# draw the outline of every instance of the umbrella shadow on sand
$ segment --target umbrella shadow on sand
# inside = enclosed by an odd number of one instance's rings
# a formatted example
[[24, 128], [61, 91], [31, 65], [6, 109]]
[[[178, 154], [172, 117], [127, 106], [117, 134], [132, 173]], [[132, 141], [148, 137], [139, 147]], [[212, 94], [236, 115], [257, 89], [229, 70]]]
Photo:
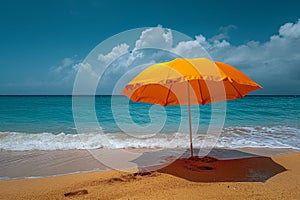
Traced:
[[[171, 175], [191, 181], [196, 182], [265, 182], [272, 177], [287, 170], [284, 167], [275, 162], [269, 157], [262, 156], [248, 153], [236, 150], [224, 149], [212, 149], [208, 155], [204, 157], [195, 157], [189, 158], [189, 151], [184, 152], [184, 154], [178, 158], [170, 156], [172, 153], [168, 152], [168, 150], [163, 150], [143, 153], [139, 158], [130, 161], [136, 163], [141, 173], [147, 173], [149, 171], [154, 171]], [[160, 158], [161, 165], [156, 164], [155, 166], [149, 167], [145, 167], [145, 163], [150, 159], [154, 160]], [[194, 149], [195, 155], [200, 149]]]

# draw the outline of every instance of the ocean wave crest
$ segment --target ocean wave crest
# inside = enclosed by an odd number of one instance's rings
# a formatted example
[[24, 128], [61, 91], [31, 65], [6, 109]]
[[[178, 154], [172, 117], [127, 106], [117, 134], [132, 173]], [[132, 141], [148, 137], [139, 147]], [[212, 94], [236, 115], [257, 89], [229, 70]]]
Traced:
[[[131, 135], [127, 135], [124, 133], [113, 133], [109, 134], [99, 133], [71, 134], [59, 133], [61, 134], [46, 133], [48, 132], [40, 133], [3, 132], [0, 132], [0, 150], [14, 150], [18, 151], [33, 150], [55, 150], [78, 149], [87, 149], [110, 148], [114, 149], [119, 148], [189, 148], [189, 133], [168, 133], [164, 134], [160, 133], [150, 137], [134, 137]], [[219, 138], [199, 133], [193, 134], [193, 141], [194, 147], [199, 148], [215, 146], [216, 147], [241, 148], [244, 147], [259, 147], [282, 148], [289, 148], [300, 149], [300, 128], [283, 126], [265, 127], [232, 127], [224, 128], [222, 133]]]

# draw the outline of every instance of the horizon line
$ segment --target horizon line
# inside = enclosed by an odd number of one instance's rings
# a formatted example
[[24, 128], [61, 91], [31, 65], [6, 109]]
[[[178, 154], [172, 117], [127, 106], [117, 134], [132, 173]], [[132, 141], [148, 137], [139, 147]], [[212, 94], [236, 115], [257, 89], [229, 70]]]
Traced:
[[[69, 94], [0, 94], [0, 97], [9, 96], [124, 96], [126, 95], [118, 94], [98, 94], [94, 95], [84, 94], [77, 95]], [[250, 95], [246, 95], [243, 97], [250, 96], [300, 96], [300, 94], [248, 94]]]

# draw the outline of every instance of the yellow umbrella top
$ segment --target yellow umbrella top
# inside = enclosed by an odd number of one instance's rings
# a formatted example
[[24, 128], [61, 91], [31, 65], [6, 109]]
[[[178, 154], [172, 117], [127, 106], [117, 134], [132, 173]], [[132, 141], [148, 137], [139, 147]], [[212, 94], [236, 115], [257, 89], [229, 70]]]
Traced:
[[[187, 98], [189, 94], [190, 104], [206, 104], [219, 101], [240, 98], [252, 91], [261, 87], [240, 71], [228, 64], [212, 61], [206, 58], [194, 58], [192, 59], [178, 58], [168, 62], [158, 63], [150, 66], [143, 71], [127, 84], [122, 93], [134, 101], [158, 104], [165, 106], [170, 105], [187, 104]], [[188, 92], [190, 86], [191, 96]]]

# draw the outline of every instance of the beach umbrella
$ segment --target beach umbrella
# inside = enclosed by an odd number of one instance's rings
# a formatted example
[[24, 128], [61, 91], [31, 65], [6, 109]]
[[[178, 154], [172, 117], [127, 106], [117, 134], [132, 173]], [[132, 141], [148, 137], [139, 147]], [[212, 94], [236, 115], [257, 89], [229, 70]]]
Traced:
[[209, 104], [215, 102], [227, 100], [232, 100], [237, 98], [241, 98], [252, 91], [262, 87], [256, 83], [237, 69], [230, 65], [220, 62], [215, 62], [205, 58], [195, 58], [189, 59], [181, 58], [177, 58], [171, 61], [154, 64], [148, 67], [140, 73], [127, 84], [121, 93], [135, 102], [145, 102], [153, 104], [158, 104], [163, 106], [176, 105], [187, 105], [188, 107], [189, 128], [190, 138], [190, 148], [191, 156], [193, 156], [192, 130], [191, 123], [190, 105], [201, 104]]

